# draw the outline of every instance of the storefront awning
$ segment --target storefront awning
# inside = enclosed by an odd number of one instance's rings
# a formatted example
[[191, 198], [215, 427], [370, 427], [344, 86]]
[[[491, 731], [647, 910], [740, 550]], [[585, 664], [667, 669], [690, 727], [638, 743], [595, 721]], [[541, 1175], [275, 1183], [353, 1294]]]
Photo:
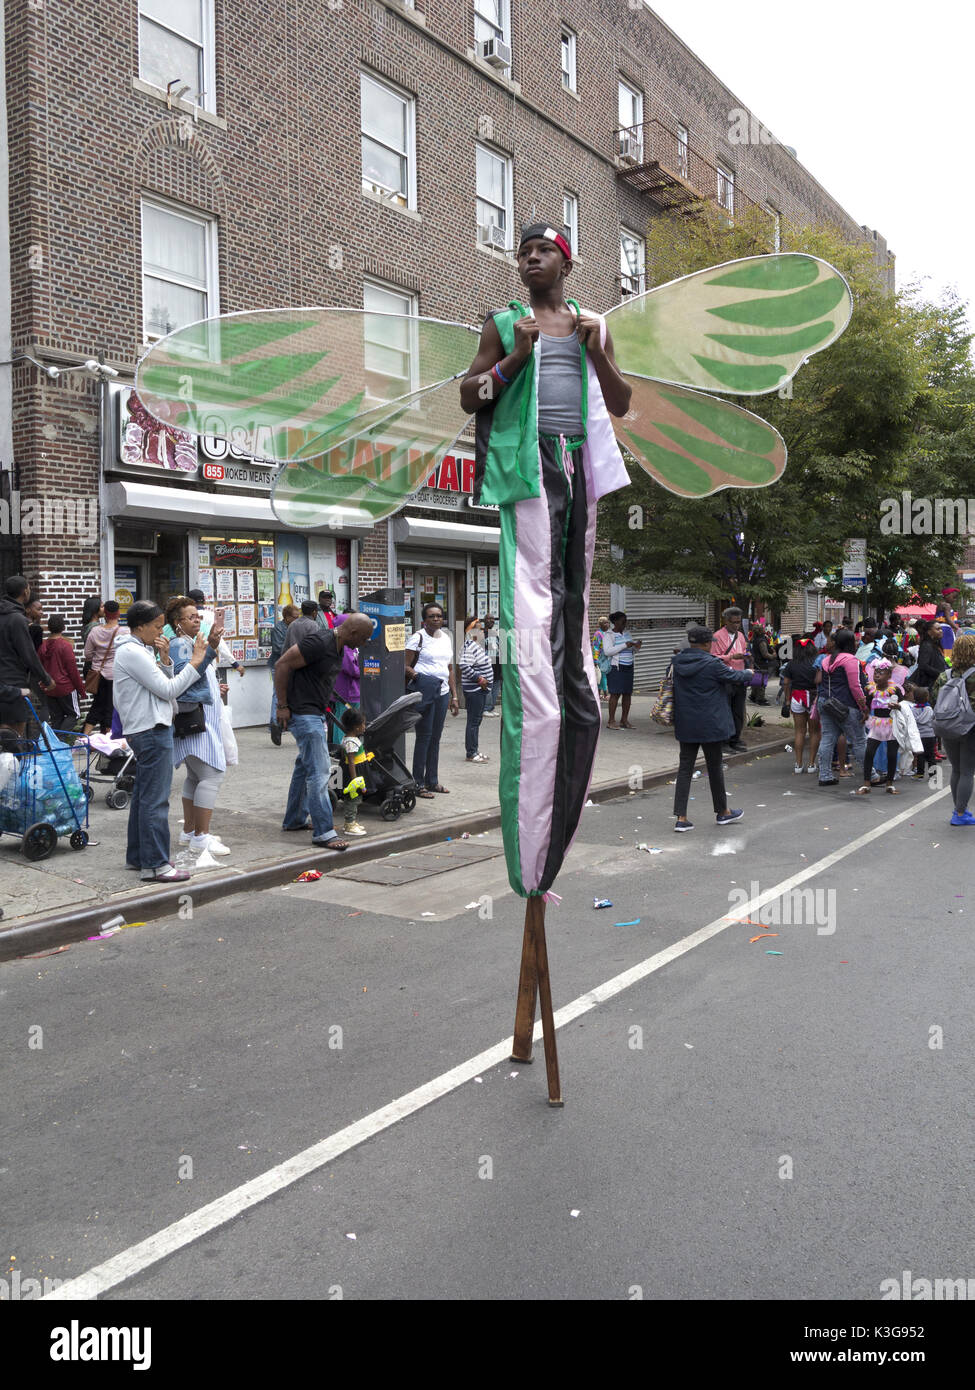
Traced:
[[[125, 480], [107, 483], [105, 497], [107, 513], [110, 517], [153, 521], [159, 523], [169, 522], [214, 528], [247, 527], [268, 531], [293, 531], [277, 519], [267, 498], [239, 495], [219, 495], [183, 488], [158, 486]], [[350, 510], [348, 518], [343, 517], [339, 526], [318, 528], [322, 533], [346, 536], [364, 536], [373, 530], [373, 522]]]
[[500, 546], [500, 527], [482, 526], [445, 521], [438, 521], [400, 515], [393, 519], [393, 537], [397, 544], [449, 546], [472, 552], [497, 552]]

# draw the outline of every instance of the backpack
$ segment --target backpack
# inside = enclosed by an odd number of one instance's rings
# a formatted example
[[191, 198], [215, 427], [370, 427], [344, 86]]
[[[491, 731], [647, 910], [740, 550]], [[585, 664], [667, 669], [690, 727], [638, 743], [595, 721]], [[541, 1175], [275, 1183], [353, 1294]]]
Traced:
[[966, 687], [966, 677], [960, 674], [949, 678], [938, 694], [934, 712], [934, 731], [939, 738], [963, 738], [975, 725], [975, 711], [973, 711]]

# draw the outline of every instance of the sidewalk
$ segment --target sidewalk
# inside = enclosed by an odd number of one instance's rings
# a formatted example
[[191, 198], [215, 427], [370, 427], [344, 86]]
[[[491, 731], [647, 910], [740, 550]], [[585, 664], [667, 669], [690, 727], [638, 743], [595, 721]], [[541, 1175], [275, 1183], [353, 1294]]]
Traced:
[[[111, 783], [96, 783], [96, 796], [90, 804], [90, 830], [94, 843], [82, 851], [72, 851], [63, 838], [48, 859], [31, 863], [24, 858], [17, 836], [0, 836], [0, 942], [4, 931], [103, 904], [125, 914], [127, 903], [163, 895], [172, 905], [173, 886], [143, 884], [123, 866], [128, 809], [111, 810], [104, 800]], [[228, 769], [212, 828], [232, 851], [215, 869], [193, 870], [191, 883], [177, 886], [185, 889], [216, 878], [233, 893], [237, 877], [244, 871], [306, 859], [312, 850], [310, 835], [285, 833], [280, 827], [296, 749], [293, 738], [285, 734], [280, 748], [273, 747], [265, 727], [237, 731], [240, 765]], [[440, 779], [450, 794], [417, 801], [416, 809], [396, 822], [383, 822], [374, 808], [365, 807], [359, 817], [369, 834], [356, 841], [350, 853], [391, 853], [406, 834], [442, 829], [445, 838], [461, 819], [498, 814], [498, 771], [501, 718], [486, 718], [481, 725], [480, 748], [491, 760], [484, 764], [468, 764], [464, 752], [465, 714], [447, 717], [441, 745]], [[655, 697], [634, 696], [631, 711], [632, 731], [607, 731], [605, 710], [592, 787], [624, 789], [631, 777], [651, 778], [676, 769], [677, 748], [672, 731], [649, 720]], [[745, 741], [751, 746], [787, 742], [793, 726], [780, 718], [778, 707], [771, 703], [767, 710], [747, 709], [765, 715], [765, 727], [745, 730]], [[173, 853], [177, 855], [182, 812], [180, 796], [183, 772], [176, 770], [170, 804]], [[349, 855], [315, 850], [322, 871], [349, 861]], [[407, 766], [412, 756], [413, 736], [407, 735]], [[179, 858], [180, 867], [192, 868], [192, 863]]]

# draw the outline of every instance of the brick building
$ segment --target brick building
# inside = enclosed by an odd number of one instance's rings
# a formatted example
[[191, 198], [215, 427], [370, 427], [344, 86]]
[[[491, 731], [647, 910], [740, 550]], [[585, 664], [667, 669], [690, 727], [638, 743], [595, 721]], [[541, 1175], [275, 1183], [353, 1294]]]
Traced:
[[[652, 11], [633, 0], [564, 0], [555, 11], [535, 0], [289, 0], [261, 7], [215, 0], [5, 0], [5, 47], [8, 189], [0, 182], [0, 276], [10, 273], [9, 321], [1, 323], [0, 403], [4, 571], [20, 568], [34, 579], [49, 611], [65, 611], [74, 635], [85, 594], [165, 597], [199, 582], [238, 610], [240, 655], [261, 663], [268, 622], [280, 600], [332, 585], [342, 607], [379, 585], [402, 582], [408, 590], [408, 623], [428, 594], [441, 596], [453, 624], [469, 609], [495, 609], [498, 533], [492, 512], [470, 507], [470, 444], [461, 443], [417, 501], [388, 523], [339, 535], [288, 531], [270, 511], [270, 468], [211, 439], [177, 458], [129, 399], [135, 365], [148, 342], [183, 323], [220, 313], [285, 305], [363, 306], [477, 323], [521, 289], [511, 254], [521, 225], [538, 215], [568, 224], [578, 253], [571, 288], [584, 305], [601, 310], [645, 286], [644, 234], [653, 214], [697, 192], [735, 213], [756, 204], [771, 223], [826, 221], [874, 244], [880, 264], [891, 265], [883, 238], [858, 224]], [[626, 593], [595, 591], [592, 613], [625, 605], [638, 626], [655, 623], [641, 660], [647, 677], [672, 644], [669, 628], [705, 611], [681, 598]], [[237, 702], [241, 722], [264, 717], [261, 709]]]

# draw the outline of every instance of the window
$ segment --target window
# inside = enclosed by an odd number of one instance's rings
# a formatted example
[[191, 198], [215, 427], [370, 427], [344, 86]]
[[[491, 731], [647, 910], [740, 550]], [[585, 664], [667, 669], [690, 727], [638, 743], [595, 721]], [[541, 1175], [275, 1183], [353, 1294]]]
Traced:
[[416, 207], [415, 132], [415, 102], [386, 83], [364, 73], [360, 77], [362, 176], [362, 189], [383, 195], [400, 206]]
[[366, 387], [369, 395], [384, 400], [394, 399], [417, 388], [418, 343], [416, 337], [416, 325], [408, 321], [407, 317], [391, 318], [385, 315], [417, 316], [417, 298], [408, 292], [377, 282], [365, 281], [363, 293], [363, 306], [370, 313], [364, 320], [363, 334]]
[[620, 154], [630, 154], [638, 158], [642, 155], [643, 134], [642, 130], [643, 116], [643, 98], [640, 92], [621, 79], [618, 85], [618, 119], [620, 130]]
[[561, 34], [561, 53], [562, 87], [573, 92], [577, 91], [576, 54], [577, 35], [568, 28], [563, 28]]
[[645, 244], [642, 238], [623, 227], [620, 237], [621, 257], [621, 291], [623, 295], [642, 293], [645, 289]]
[[735, 210], [735, 173], [724, 165], [718, 164], [717, 169], [717, 200], [720, 207], [733, 214]]
[[139, 0], [139, 73], [143, 80], [159, 88], [176, 92], [185, 87], [184, 98], [210, 111], [215, 111], [213, 57], [213, 0]]
[[475, 48], [478, 52], [480, 43], [491, 40], [509, 43], [509, 0], [474, 0]]
[[565, 192], [563, 199], [563, 222], [569, 233], [569, 243], [574, 259], [579, 255], [578, 209], [578, 197], [573, 193]]
[[145, 199], [142, 204], [143, 320], [146, 341], [165, 335], [180, 327], [218, 314], [216, 275], [217, 257], [216, 221]]
[[772, 222], [772, 232], [773, 252], [778, 253], [782, 250], [782, 224], [781, 213], [770, 205], [768, 209]]
[[689, 166], [689, 131], [684, 125], [677, 125], [677, 168], [675, 172], [682, 178], [686, 180], [690, 179]]
[[[476, 145], [477, 212], [478, 234], [480, 240], [500, 250], [510, 250], [512, 214], [511, 205], [511, 161], [484, 146]], [[499, 229], [495, 234], [486, 234], [491, 227]]]

